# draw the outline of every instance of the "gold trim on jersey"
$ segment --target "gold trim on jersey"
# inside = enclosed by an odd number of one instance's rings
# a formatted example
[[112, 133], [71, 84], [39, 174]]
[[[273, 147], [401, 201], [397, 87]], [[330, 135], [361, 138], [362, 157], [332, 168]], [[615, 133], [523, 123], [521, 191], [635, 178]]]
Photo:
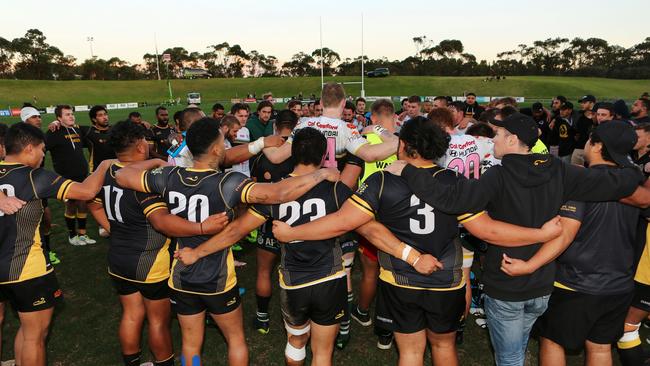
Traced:
[[64, 181], [60, 187], [58, 191], [56, 196], [57, 200], [62, 201], [66, 199], [70, 188], [75, 182], [72, 182], [74, 181], [68, 179], [68, 180]]
[[214, 169], [208, 169], [210, 168], [205, 169], [201, 169], [188, 167], [189, 168], [185, 168], [186, 171], [193, 172], [203, 172], [212, 171], [216, 172], [216, 170]]
[[567, 286], [566, 286], [559, 282], [555, 281], [554, 282], [554, 287], [555, 287], [566, 290], [575, 292], [576, 290], [573, 289]]
[[159, 209], [163, 209], [167, 208], [166, 204], [163, 202], [158, 202], [147, 206], [143, 211], [143, 213], [147, 219], [149, 215], [155, 211]]
[[393, 273], [385, 269], [380, 267], [380, 273], [379, 278], [383, 281], [389, 284], [397, 287], [415, 290], [440, 291], [451, 291], [460, 289], [465, 285], [466, 281], [464, 273], [463, 274], [461, 270], [461, 280], [459, 284], [453, 287], [447, 288], [427, 288], [397, 284], [394, 277]]
[[266, 217], [257, 211], [255, 210], [251, 207], [249, 207], [248, 210], [249, 213], [258, 218], [266, 221], [267, 219], [267, 217]]
[[170, 277], [170, 259], [169, 246], [171, 242], [171, 238], [166, 238], [165, 242], [161, 249], [159, 250], [157, 255], [151, 268], [150, 269], [145, 282], [150, 283], [160, 282], [165, 279]]
[[374, 212], [370, 207], [364, 200], [357, 196], [353, 194], [348, 198], [348, 202], [352, 203], [352, 204], [365, 214], [369, 215], [370, 217], [375, 218], [375, 216]]
[[644, 248], [636, 270], [634, 280], [642, 284], [650, 286], [650, 249], [648, 245], [650, 241], [650, 224], [648, 224], [646, 231], [646, 238]]
[[213, 296], [222, 294], [232, 289], [237, 283], [237, 279], [235, 271], [234, 259], [231, 248], [228, 248], [228, 251], [226, 264], [228, 268], [226, 284], [223, 291], [212, 293], [205, 293], [185, 290], [174, 287], [173, 278], [174, 280], [174, 272], [178, 259], [174, 259], [172, 263], [169, 280], [168, 281], [168, 286], [172, 289], [180, 292], [204, 296]]
[[141, 177], [140, 179], [143, 192], [147, 193], [151, 193], [146, 178], [148, 171], [144, 171], [141, 173]]
[[251, 181], [252, 182], [247, 183], [242, 190], [241, 197], [241, 202], [246, 203], [250, 203], [249, 198], [249, 194], [253, 187], [256, 183]]
[[346, 272], [343, 268], [342, 270], [330, 275], [317, 280], [311, 281], [307, 283], [299, 285], [291, 286], [286, 285], [281, 270], [278, 270], [279, 274], [279, 283], [282, 289], [290, 290], [299, 289], [315, 285], [332, 280], [338, 279], [346, 276]]
[[458, 223], [462, 224], [465, 223], [469, 222], [481, 216], [487, 212], [485, 211], [480, 211], [482, 212], [474, 213], [469, 213], [461, 215], [457, 217]]

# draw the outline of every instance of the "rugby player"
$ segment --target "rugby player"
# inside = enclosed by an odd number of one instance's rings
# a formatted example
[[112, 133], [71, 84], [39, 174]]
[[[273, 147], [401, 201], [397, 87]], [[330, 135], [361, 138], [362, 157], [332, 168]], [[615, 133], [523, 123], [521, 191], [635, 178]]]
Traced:
[[[462, 271], [462, 250], [457, 239], [459, 222], [479, 238], [489, 241], [498, 241], [505, 245], [523, 245], [539, 240], [547, 240], [559, 235], [561, 228], [553, 219], [544, 230], [521, 228], [492, 220], [484, 211], [456, 216], [434, 211], [409, 190], [402, 179], [379, 171], [370, 176], [336, 213], [300, 226], [290, 227], [293, 222], [285, 223], [274, 221], [274, 233], [279, 240], [289, 242], [297, 240], [322, 240], [355, 229], [379, 248], [379, 261], [381, 269], [376, 319], [384, 328], [395, 332], [395, 337], [400, 353], [399, 365], [422, 365], [427, 341], [431, 344], [434, 365], [458, 365], [455, 344], [455, 333], [465, 309], [465, 277]], [[445, 153], [448, 143], [445, 133], [425, 117], [416, 117], [403, 124], [397, 156], [410, 162], [444, 184], [449, 184], [464, 178], [454, 171], [436, 166], [433, 162]], [[418, 269], [417, 265], [424, 266], [424, 270]]]
[[[223, 173], [218, 171], [225, 157], [224, 139], [219, 130], [219, 122], [210, 118], [204, 118], [193, 123], [187, 133], [187, 146], [193, 155], [193, 168], [165, 167], [149, 171], [131, 166], [124, 167], [116, 173], [117, 182], [120, 186], [142, 192], [161, 194], [173, 213], [193, 222], [202, 222], [208, 215], [226, 211], [231, 219], [235, 208], [240, 203], [278, 203], [295, 199], [323, 180], [338, 180], [337, 170], [320, 170], [308, 175], [285, 180], [275, 184], [252, 183], [245, 175], [235, 172]], [[201, 362], [200, 354], [204, 335], [206, 310], [223, 333], [228, 347], [228, 364], [233, 365], [248, 365], [248, 352], [244, 336], [241, 303], [234, 267], [234, 259], [229, 246], [219, 251], [203, 258], [192, 266], [188, 266], [178, 261], [173, 262], [169, 282], [172, 308], [178, 316], [182, 335], [182, 361], [186, 365], [198, 366]], [[205, 235], [178, 238], [178, 248], [195, 247], [210, 238]]]
[[[105, 175], [102, 191], [88, 207], [99, 224], [111, 233], [108, 257], [108, 270], [119, 297], [123, 310], [119, 328], [119, 337], [125, 366], [140, 365], [140, 347], [143, 322], [147, 318], [149, 347], [155, 358], [154, 365], [173, 365], [174, 361], [171, 339], [169, 289], [167, 283], [169, 277], [170, 259], [169, 247], [173, 238], [215, 233], [221, 230], [227, 221], [225, 214], [219, 214], [200, 223], [190, 222], [169, 213], [167, 206], [158, 195], [138, 192], [120, 187], [115, 180], [115, 173], [123, 166], [145, 161], [149, 155], [145, 128], [130, 121], [124, 121], [116, 124], [111, 130], [109, 145], [117, 155], [119, 161], [111, 165]], [[156, 167], [165, 161], [150, 160], [145, 163], [150, 167]]]
[[[55, 172], [65, 178], [77, 182], [82, 182], [88, 174], [89, 166], [83, 151], [82, 133], [79, 126], [75, 122], [75, 117], [72, 107], [68, 105], [58, 105], [55, 109], [56, 118], [60, 126], [56, 131], [48, 130], [46, 134], [46, 149], [50, 151]], [[86, 234], [87, 209], [85, 201], [69, 199], [65, 201], [65, 220], [69, 235], [69, 243], [75, 246], [80, 246], [97, 243]]]
[[100, 189], [105, 172], [112, 162], [110, 159], [102, 163], [93, 174], [88, 177], [81, 183], [76, 182], [40, 168], [44, 154], [45, 136], [40, 129], [25, 123], [16, 123], [8, 131], [5, 139], [6, 157], [0, 164], [0, 190], [5, 195], [18, 198], [27, 203], [13, 215], [0, 214], [0, 243], [4, 249], [0, 257], [2, 263], [0, 273], [0, 296], [10, 301], [17, 312], [21, 324], [15, 340], [15, 357], [19, 365], [46, 365], [45, 342], [56, 299], [62, 295], [49, 259], [43, 251], [39, 230], [39, 226], [43, 212], [42, 199], [52, 197], [63, 201], [67, 199], [84, 201], [92, 199]]
[[169, 112], [166, 107], [160, 106], [156, 108], [155, 112], [157, 123], [156, 125], [152, 126], [151, 130], [154, 136], [155, 140], [155, 144], [156, 150], [163, 160], [167, 160], [168, 156], [167, 150], [171, 147], [171, 143], [169, 141], [169, 137], [171, 133], [172, 129], [169, 125]]

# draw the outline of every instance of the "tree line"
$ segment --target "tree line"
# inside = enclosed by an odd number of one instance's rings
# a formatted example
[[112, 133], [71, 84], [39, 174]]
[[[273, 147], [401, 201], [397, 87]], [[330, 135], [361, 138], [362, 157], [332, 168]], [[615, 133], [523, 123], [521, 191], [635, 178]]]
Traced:
[[[325, 75], [355, 76], [361, 73], [361, 56], [343, 59], [336, 51], [326, 47], [309, 52], [298, 52], [289, 60], [282, 63], [274, 55], [265, 55], [255, 50], [247, 52], [239, 45], [225, 42], [208, 46], [205, 52], [191, 52], [180, 46], [165, 49], [161, 54], [170, 54], [171, 62], [164, 64], [158, 54], [144, 53], [142, 64], [132, 64], [117, 57], [106, 59], [94, 57], [79, 62], [76, 58], [49, 44], [44, 34], [39, 29], [29, 29], [24, 36], [10, 40], [0, 37], [0, 78], [13, 79], [70, 80], [74, 79], [95, 80], [128, 80], [157, 78], [157, 56], [162, 77], [182, 78], [184, 68], [206, 69], [213, 77], [226, 78], [248, 77], [319, 76], [321, 71], [321, 57]], [[424, 36], [412, 37], [415, 53], [401, 60], [390, 60], [386, 58], [370, 59], [364, 56], [365, 69], [370, 70], [379, 67], [388, 67], [392, 75], [418, 76], [422, 75], [441, 76], [483, 76], [550, 75], [593, 76], [632, 79], [650, 78], [650, 37], [646, 37], [644, 41], [627, 49], [598, 38], [551, 38], [528, 45], [522, 43], [514, 50], [499, 52], [494, 61], [479, 60], [465, 49], [460, 40], [444, 40], [436, 43]]]

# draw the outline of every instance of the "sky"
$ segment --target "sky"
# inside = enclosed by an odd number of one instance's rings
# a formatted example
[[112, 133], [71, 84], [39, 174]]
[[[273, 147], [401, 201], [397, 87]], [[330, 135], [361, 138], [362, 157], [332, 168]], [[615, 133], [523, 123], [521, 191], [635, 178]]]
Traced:
[[318, 19], [322, 19], [323, 45], [339, 53], [342, 59], [358, 57], [361, 53], [361, 18], [363, 12], [364, 53], [371, 59], [386, 57], [390, 60], [403, 59], [416, 53], [412, 37], [424, 36], [436, 43], [445, 39], [460, 39], [465, 47], [465, 52], [474, 54], [478, 59], [494, 60], [499, 52], [515, 49], [519, 44], [557, 37], [601, 38], [624, 47], [630, 47], [643, 41], [650, 33], [647, 29], [647, 0], [531, 1], [490, 0], [400, 1], [348, 1], [330, 0], [314, 2], [281, 0], [269, 1], [232, 1], [212, 0], [173, 1], [111, 0], [60, 1], [4, 0], [3, 7], [7, 12], [0, 25], [0, 37], [11, 39], [23, 36], [29, 28], [42, 30], [50, 44], [58, 47], [67, 55], [73, 55], [79, 62], [91, 57], [89, 37], [93, 37], [92, 47], [94, 55], [106, 59], [116, 56], [134, 64], [142, 63], [144, 53], [155, 53], [155, 38], [160, 52], [168, 47], [181, 46], [190, 51], [206, 52], [209, 45], [223, 43], [238, 44], [247, 52], [255, 50], [266, 55], [274, 55], [283, 63], [300, 50], [309, 53], [320, 47]]

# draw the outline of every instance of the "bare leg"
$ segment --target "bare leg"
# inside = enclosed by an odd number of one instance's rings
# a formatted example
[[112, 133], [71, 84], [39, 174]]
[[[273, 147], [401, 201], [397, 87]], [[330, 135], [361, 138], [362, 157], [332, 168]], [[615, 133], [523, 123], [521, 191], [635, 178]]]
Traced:
[[433, 365], [438, 366], [447, 365], [452, 366], [456, 366], [459, 364], [456, 346], [456, 332], [444, 333], [445, 334], [438, 333], [434, 333], [426, 329], [427, 338], [431, 346], [431, 356]]
[[338, 324], [326, 326], [316, 324], [312, 322], [311, 325], [311, 334], [312, 366], [328, 366], [332, 365], [332, 357], [335, 341], [339, 326]]
[[409, 334], [394, 332], [396, 344], [399, 350], [399, 357], [398, 366], [422, 366], [424, 359], [424, 353], [427, 341], [425, 330]]
[[141, 351], [141, 338], [142, 328], [145, 316], [144, 300], [142, 295], [138, 292], [128, 295], [120, 295], [120, 301], [122, 305], [122, 315], [119, 327], [119, 338], [122, 351], [122, 354], [127, 355], [135, 354]]
[[44, 310], [24, 313], [20, 311], [18, 314], [21, 322], [22, 338], [21, 357], [18, 363], [25, 366], [44, 366], [46, 362], [45, 342], [49, 325], [53, 314], [53, 308]]
[[585, 345], [586, 356], [585, 365], [588, 366], [612, 366], [611, 345], [609, 344], [597, 344], [586, 340]]
[[171, 306], [168, 298], [157, 300], [152, 300], [144, 299], [144, 303], [146, 311], [148, 324], [148, 339], [150, 349], [154, 356], [156, 361], [163, 361], [173, 357], [173, 350], [170, 326], [171, 312]]
[[183, 315], [179, 314], [177, 315], [181, 329], [182, 339], [182, 348], [181, 355], [186, 361], [186, 365], [192, 365], [194, 357], [200, 358], [204, 335], [205, 325], [205, 311], [200, 313], [191, 315]]
[[565, 351], [563, 347], [549, 339], [542, 337], [539, 338], [540, 345], [539, 360], [540, 366], [564, 366], [566, 363], [565, 355]]
[[225, 314], [209, 314], [211, 316], [222, 332], [226, 340], [228, 348], [228, 364], [231, 366], [243, 366], [248, 365], [249, 358], [247, 345], [245, 339], [243, 325], [243, 313], [241, 304], [234, 310]]
[[360, 287], [360, 291], [358, 303], [359, 309], [363, 311], [368, 311], [370, 305], [374, 299], [376, 293], [378, 274], [379, 276], [379, 267], [378, 262], [371, 260], [367, 256], [362, 254], [360, 256], [362, 267], [362, 277]]

